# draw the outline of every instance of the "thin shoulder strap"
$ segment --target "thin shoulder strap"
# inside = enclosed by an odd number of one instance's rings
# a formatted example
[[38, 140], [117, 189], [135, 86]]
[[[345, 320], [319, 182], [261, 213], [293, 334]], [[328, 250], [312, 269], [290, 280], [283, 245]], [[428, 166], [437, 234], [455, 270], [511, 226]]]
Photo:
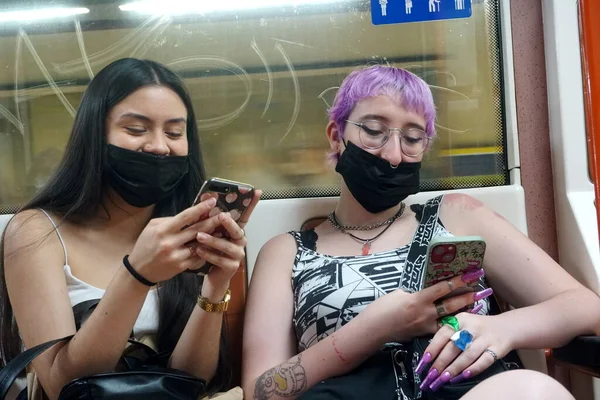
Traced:
[[68, 255], [65, 243], [59, 230], [57, 225], [48, 213], [44, 210], [40, 208], [39, 210], [43, 212], [47, 217], [50, 221], [54, 227], [60, 241], [62, 245], [64, 252], [65, 260], [65, 264], [68, 265]]
[[403, 271], [401, 283], [401, 288], [405, 291], [412, 293], [421, 290], [424, 272], [424, 267], [428, 246], [430, 241], [433, 236], [438, 219], [440, 206], [443, 200], [443, 194], [426, 202], [423, 208], [419, 225], [415, 234], [409, 250]]

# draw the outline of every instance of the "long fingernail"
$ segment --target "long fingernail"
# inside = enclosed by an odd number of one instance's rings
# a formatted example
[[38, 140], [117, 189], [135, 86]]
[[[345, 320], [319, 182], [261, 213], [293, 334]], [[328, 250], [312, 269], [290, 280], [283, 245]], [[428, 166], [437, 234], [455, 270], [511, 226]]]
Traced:
[[421, 391], [422, 390], [426, 390], [431, 382], [438, 377], [439, 373], [438, 369], [432, 368], [429, 372], [427, 376], [422, 382], [420, 386]]
[[417, 366], [415, 370], [416, 374], [421, 374], [421, 373], [427, 365], [428, 365], [432, 358], [432, 356], [430, 352], [426, 352], [422, 357]]
[[475, 314], [476, 314], [483, 308], [483, 304], [479, 303], [481, 304], [476, 305], [470, 312], [470, 313]]
[[458, 375], [450, 380], [450, 383], [453, 384], [461, 382], [471, 377], [472, 373], [470, 370], [467, 370], [462, 373], [463, 374]]
[[446, 371], [430, 385], [430, 389], [434, 392], [438, 390], [441, 386], [451, 380], [451, 376], [450, 372]]
[[493, 290], [492, 288], [488, 288], [484, 290], [476, 293], [473, 295], [473, 299], [474, 301], [478, 301], [486, 298], [492, 295], [493, 294]]
[[477, 269], [477, 270], [463, 274], [461, 280], [466, 283], [470, 283], [474, 282], [478, 280], [485, 275], [485, 273], [483, 269]]

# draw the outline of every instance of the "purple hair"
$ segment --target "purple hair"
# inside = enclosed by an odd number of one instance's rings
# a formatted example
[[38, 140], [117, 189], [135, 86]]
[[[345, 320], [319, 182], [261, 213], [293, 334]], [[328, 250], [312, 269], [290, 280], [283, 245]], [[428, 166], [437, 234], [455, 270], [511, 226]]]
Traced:
[[[422, 115], [425, 119], [427, 136], [432, 139], [435, 135], [435, 123], [436, 112], [431, 91], [427, 83], [414, 74], [401, 68], [380, 65], [376, 65], [353, 71], [345, 78], [337, 92], [332, 106], [328, 111], [329, 119], [336, 123], [338, 130], [343, 138], [343, 130], [346, 124], [346, 120], [358, 102], [366, 98], [386, 95], [398, 104], [403, 106], [407, 110]], [[338, 153], [329, 153], [328, 158], [332, 165], [336, 163], [339, 156]]]

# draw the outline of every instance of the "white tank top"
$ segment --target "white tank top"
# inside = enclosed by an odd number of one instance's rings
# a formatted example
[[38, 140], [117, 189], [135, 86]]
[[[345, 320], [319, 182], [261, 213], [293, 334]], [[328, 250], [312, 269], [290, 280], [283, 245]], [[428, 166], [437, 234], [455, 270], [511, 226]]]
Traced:
[[[81, 303], [88, 300], [99, 299], [103, 297], [105, 290], [90, 285], [74, 276], [68, 262], [68, 255], [66, 245], [55, 222], [45, 210], [40, 209], [49, 219], [54, 227], [64, 250], [65, 260], [64, 270], [71, 306]], [[145, 336], [156, 334], [158, 329], [158, 297], [156, 289], [151, 289], [148, 294], [133, 329], [134, 336], [138, 340]]]

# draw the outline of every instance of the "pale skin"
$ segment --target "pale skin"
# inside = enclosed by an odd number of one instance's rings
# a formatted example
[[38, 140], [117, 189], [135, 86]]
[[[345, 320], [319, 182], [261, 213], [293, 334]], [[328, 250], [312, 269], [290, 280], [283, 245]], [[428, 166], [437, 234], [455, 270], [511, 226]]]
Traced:
[[[411, 295], [398, 290], [382, 297], [366, 307], [357, 317], [328, 337], [299, 354], [292, 323], [294, 298], [290, 283], [291, 269], [297, 249], [294, 239], [288, 234], [275, 237], [265, 245], [258, 256], [249, 291], [244, 331], [243, 385], [247, 398], [265, 399], [294, 398], [322, 380], [347, 373], [377, 351], [388, 341], [401, 341], [428, 334], [435, 334], [435, 338], [426, 351], [432, 354], [433, 366], [441, 372], [449, 371], [453, 377], [470, 368], [473, 377], [491, 365], [493, 358], [483, 350], [490, 348], [500, 357], [517, 348], [545, 348], [563, 345], [577, 335], [594, 334], [599, 331], [600, 313], [600, 298], [577, 282], [550, 257], [508, 222], [471, 197], [460, 194], [446, 195], [441, 208], [440, 220], [453, 235], [479, 235], [485, 238], [487, 249], [484, 261], [486, 277], [497, 295], [519, 309], [496, 316], [482, 316], [465, 313], [457, 315], [461, 328], [470, 330], [475, 338], [471, 349], [457, 358], [459, 352], [450, 340], [451, 328], [438, 329], [437, 316], [433, 302], [448, 292], [448, 285], [444, 282]], [[348, 119], [354, 121], [377, 118], [392, 127], [426, 126], [423, 117], [396, 104], [386, 95], [358, 101]], [[398, 207], [376, 214], [370, 214], [356, 201], [342, 182], [342, 190], [335, 214], [344, 225], [362, 225], [385, 220], [397, 212]], [[360, 255], [361, 245], [325, 222], [317, 227], [317, 252], [330, 255]], [[379, 239], [372, 244], [371, 253], [397, 248], [410, 243], [418, 224], [413, 213], [408, 211]], [[265, 377], [277, 374], [284, 365], [300, 364], [306, 384], [291, 391], [282, 381], [276, 390], [265, 391]], [[399, 135], [395, 133], [381, 149], [369, 151], [393, 164], [421, 161], [422, 156], [408, 157], [401, 150]], [[345, 148], [335, 123], [329, 122], [326, 133], [332, 150], [341, 154]], [[471, 294], [465, 294], [445, 304], [446, 313], [450, 314], [474, 302]], [[347, 124], [344, 130], [344, 139], [360, 146], [358, 127]], [[486, 384], [482, 389], [474, 388], [469, 395], [486, 396], [491, 384]], [[506, 382], [496, 380], [491, 382], [493, 390], [505, 390]], [[511, 379], [531, 379], [520, 372], [511, 375]], [[454, 288], [464, 284], [458, 276], [454, 281]], [[374, 230], [364, 237], [374, 236], [381, 230]]]
[[[203, 218], [214, 206], [214, 200], [207, 200], [172, 217], [150, 220], [154, 207], [138, 208], [130, 206], [112, 190], [106, 189], [102, 202], [106, 211], [99, 208], [97, 217], [80, 224], [65, 222], [58, 228], [67, 245], [70, 266], [75, 277], [106, 292], [96, 309], [80, 330], [76, 332], [63, 269], [65, 262], [63, 249], [50, 222], [39, 210], [29, 210], [18, 214], [9, 224], [5, 237], [5, 273], [10, 299], [24, 344], [27, 348], [53, 339], [75, 334], [71, 342], [58, 344], [36, 359], [34, 367], [41, 384], [50, 399], [56, 399], [63, 385], [75, 378], [109, 371], [113, 369], [122, 353], [150, 288], [140, 283], [123, 267], [122, 258], [126, 253], [137, 272], [152, 282], [161, 282], [197, 265], [201, 257], [215, 265], [205, 278], [201, 294], [213, 303], [221, 301], [244, 256], [245, 237], [241, 227], [246, 221], [235, 222], [226, 212], [207, 219]], [[110, 110], [106, 118], [106, 138], [108, 143], [131, 150], [163, 155], [188, 155], [186, 131], [187, 110], [178, 95], [167, 87], [155, 85], [142, 88], [134, 92]], [[222, 320], [222, 313], [208, 313], [195, 306], [170, 360], [170, 366], [210, 381], [216, 372]], [[210, 235], [219, 224], [223, 226], [232, 239], [216, 238]], [[184, 243], [194, 240], [202, 245], [193, 255]], [[246, 216], [250, 214], [261, 194], [258, 190]], [[60, 221], [60, 216], [54, 215], [55, 221]]]

